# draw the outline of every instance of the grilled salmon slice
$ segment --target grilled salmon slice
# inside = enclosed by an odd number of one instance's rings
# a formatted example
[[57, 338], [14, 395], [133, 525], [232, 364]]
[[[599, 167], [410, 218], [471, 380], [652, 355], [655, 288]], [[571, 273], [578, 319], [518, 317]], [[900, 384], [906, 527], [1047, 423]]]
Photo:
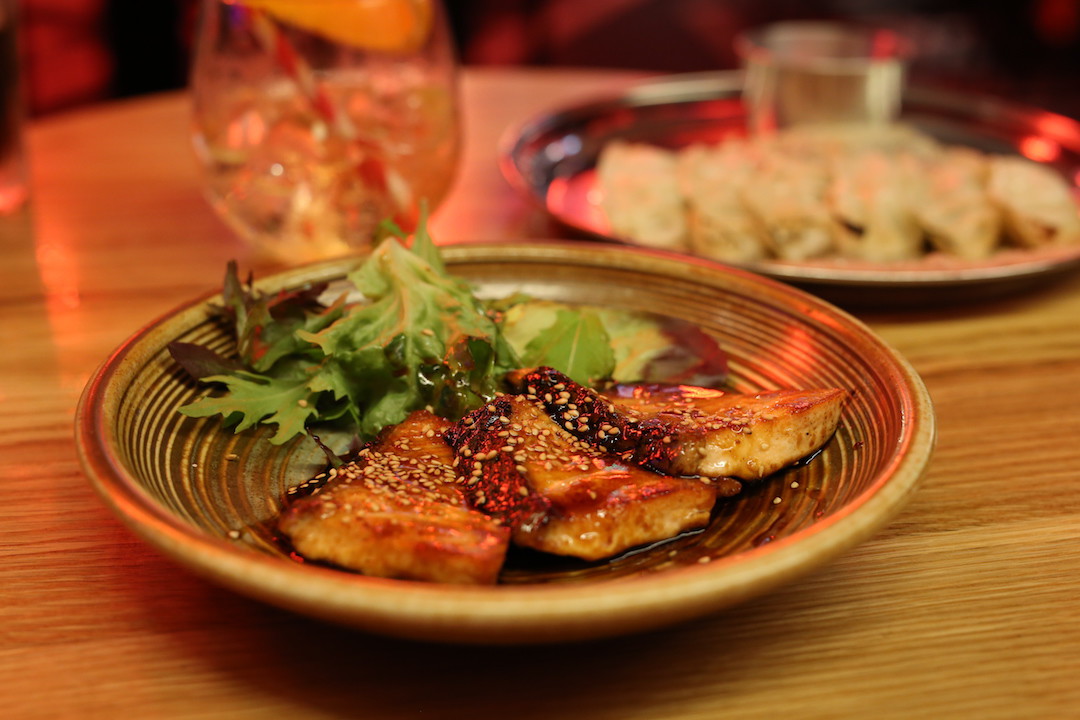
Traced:
[[739, 394], [688, 386], [642, 385], [607, 396], [576, 383], [552, 368], [539, 368], [513, 375], [511, 379], [529, 398], [541, 403], [551, 418], [577, 437], [602, 446], [625, 457], [629, 462], [674, 475], [725, 476], [755, 481], [792, 464], [820, 449], [835, 432], [847, 392], [841, 389], [785, 390], [755, 394]]
[[592, 561], [614, 556], [632, 548], [665, 540], [707, 524], [718, 494], [717, 485], [698, 479], [665, 476], [627, 463], [620, 458], [578, 438], [554, 423], [540, 407], [521, 396], [501, 396], [471, 415], [447, 433], [447, 441], [456, 448], [470, 475], [464, 486], [473, 508], [499, 515], [512, 529], [513, 543], [544, 552]]
[[451, 423], [425, 411], [417, 411], [357, 454], [355, 460], [329, 472], [324, 485], [290, 503], [279, 519], [278, 526], [305, 559], [325, 562], [373, 576], [463, 584], [490, 584], [496, 581], [506, 555], [510, 532], [495, 519], [469, 508], [457, 479], [453, 452], [441, 437]]

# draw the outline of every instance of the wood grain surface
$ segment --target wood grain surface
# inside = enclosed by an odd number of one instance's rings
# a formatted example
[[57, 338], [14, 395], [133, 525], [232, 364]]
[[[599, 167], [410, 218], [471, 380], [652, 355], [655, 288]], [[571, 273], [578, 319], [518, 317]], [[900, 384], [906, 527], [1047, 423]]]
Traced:
[[[716, 717], [1080, 718], [1080, 279], [1071, 275], [1024, 295], [977, 305], [859, 316], [909, 359], [925, 380], [937, 406], [940, 441], [922, 489], [898, 520], [824, 570], [762, 598], [690, 624], [653, 633], [593, 643], [516, 648], [462, 648], [391, 640], [325, 625], [236, 596], [183, 572], [135, 539], [95, 496], [80, 470], [71, 436], [76, 399], [93, 370], [133, 331], [179, 304], [216, 288], [228, 258], [267, 273], [206, 206], [189, 144], [186, 95], [171, 94], [100, 106], [43, 120], [29, 131], [34, 198], [29, 212], [0, 219], [0, 472], [3, 500], [0, 504], [0, 718], [561, 718], [686, 720]], [[552, 237], [560, 230], [507, 186], [494, 165], [500, 133], [542, 109], [628, 84], [633, 75], [567, 71], [469, 70], [463, 79], [467, 150], [456, 188], [433, 224], [440, 241]]]

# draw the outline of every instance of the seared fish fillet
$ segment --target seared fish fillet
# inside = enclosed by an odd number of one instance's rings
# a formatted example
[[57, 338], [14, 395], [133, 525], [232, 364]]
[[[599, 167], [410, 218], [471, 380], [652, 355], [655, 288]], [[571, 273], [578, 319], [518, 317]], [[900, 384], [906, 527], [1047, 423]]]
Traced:
[[552, 418], [578, 437], [620, 453], [633, 462], [664, 473], [710, 477], [730, 476], [744, 480], [758, 480], [802, 459], [822, 447], [835, 432], [846, 392], [835, 388], [812, 390], [785, 390], [748, 395], [681, 386], [644, 388], [635, 396], [609, 398], [576, 383], [552, 368], [540, 368], [513, 376], [528, 396], [542, 403]]
[[621, 459], [580, 440], [555, 424], [537, 405], [521, 396], [503, 396], [485, 405], [447, 433], [447, 441], [456, 449], [470, 476], [464, 485], [473, 507], [501, 516], [513, 529], [513, 543], [549, 553], [594, 560], [613, 556], [631, 548], [671, 538], [682, 532], [706, 525], [717, 496], [717, 487], [703, 480], [664, 476], [625, 463]]
[[712, 476], [728, 475], [744, 480], [760, 479], [796, 462], [819, 449], [835, 432], [846, 393], [839, 389], [784, 390], [753, 394], [704, 393], [700, 388], [673, 387], [658, 389], [649, 395], [640, 395], [628, 406], [623, 398], [615, 400], [616, 407], [632, 407], [640, 418], [639, 427], [645, 439], [638, 447], [638, 455], [652, 467], [676, 474]]
[[463, 584], [494, 584], [505, 558], [510, 532], [496, 520], [468, 507], [456, 478], [453, 453], [441, 437], [451, 423], [424, 411], [418, 411], [359, 453], [355, 460], [331, 472], [329, 481], [311, 494], [291, 502], [279, 519], [278, 526], [301, 555], [310, 560], [323, 561], [373, 576]]

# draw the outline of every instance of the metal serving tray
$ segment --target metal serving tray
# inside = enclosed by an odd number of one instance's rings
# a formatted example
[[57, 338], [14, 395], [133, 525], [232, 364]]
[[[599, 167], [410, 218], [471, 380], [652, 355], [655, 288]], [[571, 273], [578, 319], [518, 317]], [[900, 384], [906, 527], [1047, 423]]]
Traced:
[[[674, 149], [697, 143], [713, 143], [746, 132], [741, 72], [675, 75], [643, 83], [622, 94], [555, 109], [530, 120], [503, 137], [500, 148], [500, 168], [509, 182], [577, 235], [636, 245], [634, 239], [613, 235], [600, 204], [594, 170], [599, 151], [612, 140], [645, 142]], [[972, 262], [936, 255], [911, 263], [882, 265], [846, 260], [822, 260], [809, 262], [760, 261], [742, 267], [802, 287], [841, 304], [890, 307], [945, 304], [967, 300], [982, 300], [1033, 288], [1080, 266], [1080, 246], [1036, 250], [1004, 250], [984, 261]], [[994, 153], [1021, 153], [1052, 165], [1075, 186], [1080, 179], [1080, 123], [1071, 118], [995, 98], [926, 87], [910, 87], [905, 94], [901, 120], [948, 144], [963, 145]]]

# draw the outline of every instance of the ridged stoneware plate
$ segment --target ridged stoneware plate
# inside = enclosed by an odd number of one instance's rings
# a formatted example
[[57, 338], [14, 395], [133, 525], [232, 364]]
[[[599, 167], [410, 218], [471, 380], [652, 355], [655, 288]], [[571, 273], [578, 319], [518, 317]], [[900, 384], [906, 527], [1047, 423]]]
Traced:
[[[631, 244], [638, 241], [615, 234], [601, 205], [595, 166], [603, 146], [615, 140], [646, 143], [676, 150], [697, 143], [716, 144], [731, 136], [746, 135], [746, 113], [741, 99], [742, 75], [736, 71], [667, 76], [642, 83], [619, 95], [552, 109], [510, 130], [501, 142], [500, 167], [508, 182], [562, 224], [588, 236]], [[1046, 285], [1047, 281], [1080, 268], [1080, 246], [1066, 246], [1035, 250], [1007, 249], [977, 262], [935, 254], [919, 260], [886, 264], [838, 259], [795, 261], [766, 260], [745, 264], [747, 269], [793, 284], [846, 307], [913, 308], [990, 299]], [[944, 143], [972, 147], [986, 152], [1037, 156], [1067, 178], [1076, 193], [1080, 179], [1080, 121], [996, 98], [914, 86], [905, 92], [901, 120]]]
[[[380, 633], [439, 641], [486, 643], [549, 642], [614, 635], [659, 627], [709, 613], [762, 593], [818, 567], [868, 537], [892, 518], [912, 495], [930, 458], [935, 430], [930, 398], [913, 369], [859, 321], [821, 300], [786, 285], [716, 264], [658, 252], [599, 243], [449, 245], [442, 250], [451, 271], [472, 281], [482, 296], [497, 297], [520, 291], [542, 298], [660, 313], [695, 324], [717, 338], [730, 357], [730, 388], [740, 391], [838, 386], [851, 391], [836, 437], [812, 460], [747, 488], [741, 496], [720, 502], [706, 530], [603, 563], [511, 563], [497, 587], [463, 587], [373, 578], [295, 562], [275, 542], [270, 525], [286, 490], [320, 470], [326, 460], [309, 439], [274, 447], [263, 432], [231, 433], [213, 419], [189, 419], [176, 411], [202, 392], [172, 360], [165, 347], [175, 340], [208, 344], [227, 353], [232, 341], [210, 312], [219, 297], [205, 298], [181, 308], [136, 333], [108, 359], [86, 387], [77, 413], [77, 440], [85, 471], [104, 500], [141, 537], [188, 569], [236, 591], [305, 614]], [[343, 277], [358, 260], [312, 265], [261, 280], [257, 285], [269, 291]]]

